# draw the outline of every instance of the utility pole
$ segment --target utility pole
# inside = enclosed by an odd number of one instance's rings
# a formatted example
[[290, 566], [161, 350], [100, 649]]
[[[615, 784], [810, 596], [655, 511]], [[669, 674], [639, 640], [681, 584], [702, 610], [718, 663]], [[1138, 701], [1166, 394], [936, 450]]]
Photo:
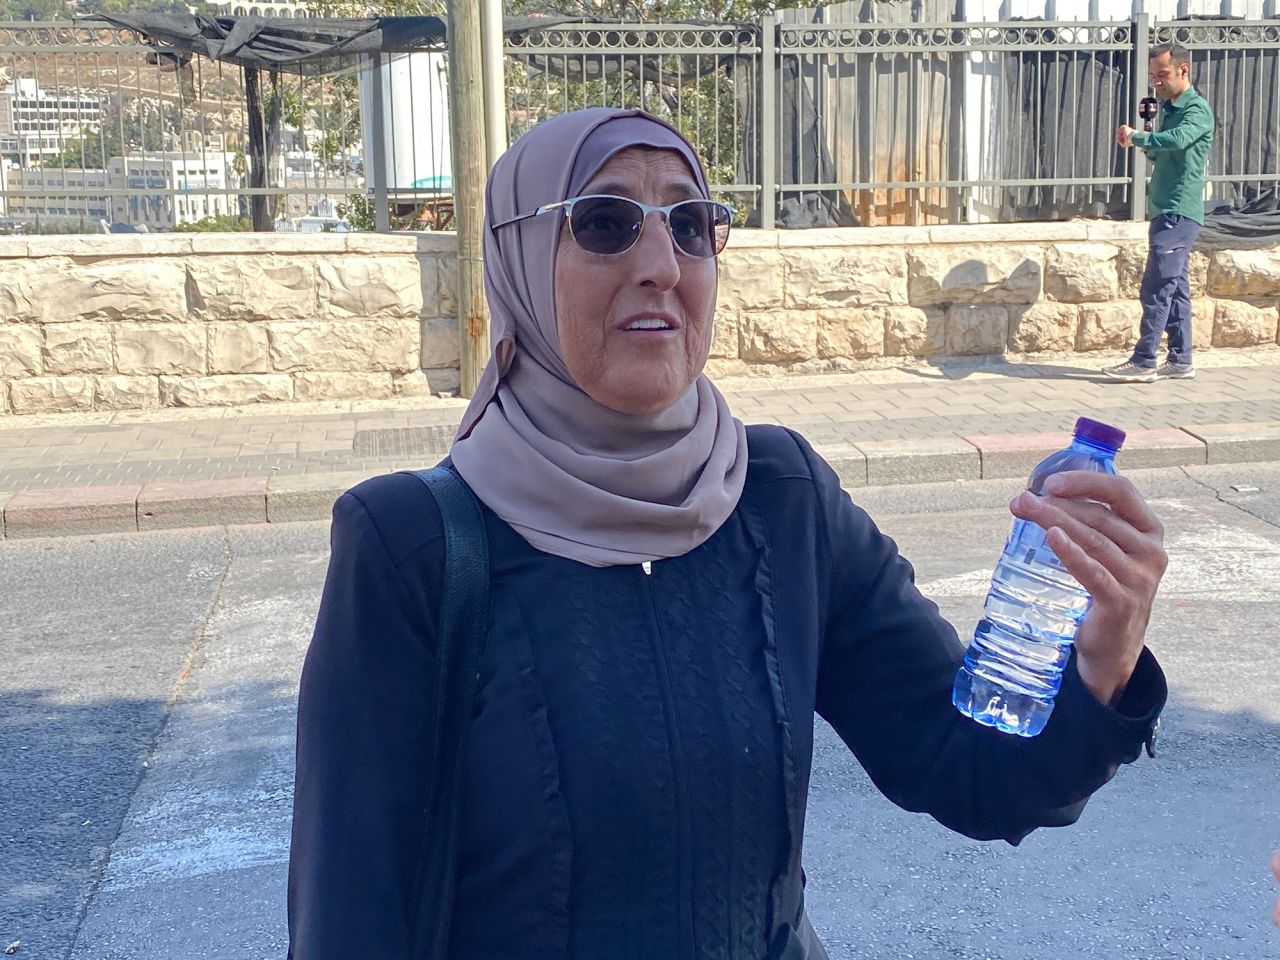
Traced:
[[457, 292], [460, 345], [460, 395], [473, 397], [490, 353], [488, 322], [483, 279], [484, 192], [487, 168], [486, 127], [483, 74], [481, 0], [450, 0], [448, 8], [448, 39], [450, 107], [452, 126], [453, 186], [457, 240]]

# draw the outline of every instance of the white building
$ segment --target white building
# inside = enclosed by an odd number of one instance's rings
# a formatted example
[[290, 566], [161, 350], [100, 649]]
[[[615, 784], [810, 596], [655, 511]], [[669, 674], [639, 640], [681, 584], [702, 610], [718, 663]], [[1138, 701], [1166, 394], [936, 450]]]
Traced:
[[259, 16], [273, 18], [301, 18], [315, 16], [314, 10], [311, 4], [297, 0], [224, 0], [216, 5], [220, 16]]
[[[110, 201], [106, 192], [109, 186], [108, 170], [96, 169], [24, 168], [9, 166], [4, 173], [5, 194], [2, 213], [10, 219], [31, 222], [95, 223], [109, 217]], [[69, 194], [60, 194], [59, 190], [74, 191]]]
[[234, 155], [223, 152], [192, 153], [175, 151], [153, 152], [132, 152], [109, 160], [108, 179], [114, 189], [128, 189], [129, 195], [112, 197], [111, 221], [147, 227], [151, 231], [172, 229], [176, 224], [194, 222], [214, 215], [232, 215], [237, 209], [234, 193], [202, 191], [234, 191], [239, 179], [232, 167]]
[[34, 78], [15, 78], [0, 90], [0, 153], [15, 157], [21, 166], [32, 166], [43, 158], [61, 154], [68, 142], [101, 127], [102, 107], [99, 97], [73, 92], [49, 92], [39, 88]]

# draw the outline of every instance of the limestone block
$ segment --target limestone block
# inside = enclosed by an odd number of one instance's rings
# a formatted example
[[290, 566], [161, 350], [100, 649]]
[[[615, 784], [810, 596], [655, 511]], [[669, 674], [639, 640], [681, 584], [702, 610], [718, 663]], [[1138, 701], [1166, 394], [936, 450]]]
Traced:
[[782, 254], [776, 249], [726, 249], [716, 261], [719, 269], [717, 310], [722, 313], [746, 310], [778, 309], [783, 305], [784, 272]]
[[73, 265], [71, 260], [64, 258], [49, 258], [40, 260], [26, 260], [6, 259], [0, 260], [0, 323], [36, 323], [43, 319], [42, 305], [35, 301], [35, 287], [43, 274], [68, 270]]
[[787, 306], [815, 309], [845, 306], [901, 305], [908, 303], [908, 283], [906, 255], [901, 248], [854, 247], [848, 248], [790, 249], [786, 251]]
[[[422, 367], [422, 331], [420, 322], [417, 318], [410, 320], [380, 320], [368, 325], [371, 329], [370, 368], [376, 371], [407, 372]], [[433, 361], [432, 366], [447, 365]]]
[[206, 369], [206, 330], [202, 324], [150, 324], [124, 323], [114, 325], [114, 333], [117, 369], [122, 374], [203, 374]]
[[422, 316], [427, 317], [437, 316], [442, 317], [451, 315], [447, 309], [441, 290], [439, 257], [424, 253], [418, 253], [417, 259], [422, 297]]
[[395, 397], [421, 397], [430, 396], [432, 392], [432, 386], [423, 370], [417, 370], [401, 374], [392, 374], [392, 392]]
[[1204, 296], [1208, 288], [1208, 273], [1210, 262], [1209, 255], [1201, 251], [1193, 250], [1189, 258], [1188, 273], [1189, 286], [1192, 297]]
[[[713, 339], [709, 354], [710, 358], [725, 359], [735, 359], [739, 356], [740, 318], [736, 315], [721, 311], [717, 313], [714, 324]], [[424, 358], [428, 355], [424, 349]]]
[[285, 374], [242, 374], [185, 378], [161, 377], [161, 392], [164, 405], [185, 407], [220, 406], [291, 400], [293, 396], [293, 379]]
[[268, 324], [271, 359], [275, 370], [282, 372], [313, 370], [384, 371], [405, 372], [420, 368], [421, 336], [420, 321], [410, 320], [281, 322]]
[[1126, 301], [1111, 304], [1085, 305], [1081, 308], [1080, 325], [1076, 341], [1076, 350], [1083, 352], [1108, 349], [1130, 349], [1136, 340], [1141, 316], [1141, 303]]
[[[38, 376], [44, 372], [43, 365], [41, 329], [35, 326], [0, 322], [0, 377], [17, 377]], [[0, 280], [0, 296], [3, 296], [2, 278]], [[0, 278], [4, 274], [0, 270]]]
[[942, 352], [945, 348], [946, 314], [942, 310], [911, 307], [885, 307], [885, 356], [911, 356], [920, 357], [929, 356]]
[[758, 362], [783, 363], [812, 359], [816, 354], [817, 320], [814, 313], [806, 311], [756, 311], [743, 314], [741, 318], [741, 359]]
[[460, 343], [457, 316], [451, 318], [439, 317], [424, 318], [421, 323], [421, 355], [422, 363], [430, 367], [444, 367], [458, 364], [460, 360]]
[[883, 356], [885, 351], [885, 337], [886, 315], [884, 308], [871, 307], [862, 309], [826, 310], [819, 312], [817, 339], [818, 357], [825, 359], [839, 358], [860, 359]]
[[271, 370], [267, 331], [262, 325], [245, 322], [209, 324], [208, 329], [208, 350], [209, 372], [213, 374], [265, 373]]
[[[1118, 298], [1137, 300], [1140, 296], [1141, 281], [1145, 270], [1148, 253], [1148, 246], [1146, 242], [1120, 245], [1116, 261], [1118, 277]], [[1204, 252], [1193, 250], [1189, 258], [1188, 273], [1189, 286], [1193, 297], [1202, 296], [1207, 288], [1207, 277], [1210, 266], [1210, 258]]]
[[51, 374], [63, 374], [110, 373], [114, 371], [112, 339], [110, 325], [100, 323], [48, 325], [44, 326], [44, 359], [46, 371]]
[[316, 314], [317, 302], [315, 269], [309, 260], [303, 258], [236, 256], [201, 256], [192, 258], [187, 265], [189, 298], [192, 310], [209, 320], [280, 320], [313, 318]]
[[13, 412], [18, 414], [85, 411], [93, 409], [95, 385], [93, 377], [73, 376], [46, 376], [11, 381], [10, 395]]
[[115, 376], [97, 376], [95, 390], [95, 405], [97, 409], [123, 410], [128, 409], [148, 409], [158, 407], [160, 402], [159, 379], [151, 376]]
[[157, 321], [183, 322], [189, 320], [186, 295], [186, 269], [181, 263], [163, 258], [113, 261], [83, 265], [70, 263], [60, 269], [47, 269], [32, 277], [31, 296], [41, 322], [54, 323], [94, 320]]
[[1052, 246], [1048, 249], [1045, 266], [1045, 294], [1049, 299], [1069, 303], [1094, 302], [1108, 302], [1116, 299], [1118, 282], [1116, 261], [1120, 250], [1111, 243], [1063, 243]]
[[417, 318], [423, 310], [423, 295], [420, 270], [416, 257], [372, 256], [321, 260], [317, 267], [319, 283], [319, 312], [321, 316], [342, 319], [351, 317], [364, 318], [378, 315]]
[[294, 400], [308, 401], [349, 398], [364, 398], [373, 399], [389, 397], [393, 392], [391, 374], [371, 372], [319, 371], [294, 374]]
[[1274, 304], [1260, 306], [1236, 300], [1218, 300], [1212, 343], [1216, 347], [1246, 347], [1274, 343], [1277, 339], [1277, 327], [1280, 317]]
[[1009, 310], [1004, 306], [986, 305], [963, 306], [959, 305], [951, 307], [947, 317], [947, 352], [952, 355], [977, 355], [1000, 354], [1004, 352], [1009, 338]]
[[1141, 281], [1145, 270], [1148, 248], [1146, 242], [1122, 244], [1118, 246], [1118, 254], [1116, 262], [1118, 278], [1118, 298], [1128, 300], [1139, 300]]
[[1069, 352], [1075, 349], [1079, 318], [1079, 308], [1073, 304], [1065, 303], [1042, 302], [1024, 307], [1011, 307], [1009, 345], [1011, 351], [1028, 353], [1054, 351]]
[[437, 257], [437, 292], [436, 296], [437, 304], [436, 313], [441, 316], [456, 316], [458, 311], [457, 302], [457, 261], [456, 254]]
[[1193, 349], [1204, 349], [1212, 347], [1216, 315], [1216, 301], [1204, 297], [1200, 297], [1192, 300], [1192, 308], [1193, 326], [1192, 335]]
[[1208, 291], [1216, 297], [1245, 298], [1270, 297], [1280, 296], [1280, 247], [1260, 250], [1226, 250], [1213, 252], [1208, 272]]
[[1040, 298], [1042, 279], [1042, 248], [1029, 246], [995, 245], [975, 249], [969, 246], [949, 245], [931, 248], [917, 248], [908, 252], [910, 303], [915, 306], [942, 304], [1009, 303], [1032, 303]]

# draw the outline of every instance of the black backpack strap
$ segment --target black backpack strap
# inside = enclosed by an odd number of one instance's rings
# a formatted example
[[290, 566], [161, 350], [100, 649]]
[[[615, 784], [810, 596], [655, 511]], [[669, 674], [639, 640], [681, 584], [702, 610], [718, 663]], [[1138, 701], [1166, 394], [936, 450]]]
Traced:
[[471, 489], [451, 468], [438, 467], [414, 473], [436, 499], [442, 520], [445, 550], [435, 685], [435, 735], [432, 750], [432, 784], [421, 870], [413, 956], [425, 960], [446, 960], [456, 884], [460, 802], [481, 660], [490, 628], [489, 565], [488, 542], [483, 513]]

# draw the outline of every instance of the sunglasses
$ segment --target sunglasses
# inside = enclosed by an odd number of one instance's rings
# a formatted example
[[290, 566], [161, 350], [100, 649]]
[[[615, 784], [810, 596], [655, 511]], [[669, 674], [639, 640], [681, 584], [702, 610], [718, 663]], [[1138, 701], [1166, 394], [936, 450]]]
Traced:
[[493, 225], [495, 229], [561, 209], [565, 211], [573, 240], [588, 253], [610, 256], [624, 253], [637, 243], [648, 215], [655, 212], [661, 215], [678, 251], [692, 258], [707, 259], [717, 256], [726, 245], [734, 210], [723, 203], [701, 199], [690, 199], [664, 206], [651, 206], [623, 197], [608, 195], [588, 195], [544, 205], [534, 211]]

